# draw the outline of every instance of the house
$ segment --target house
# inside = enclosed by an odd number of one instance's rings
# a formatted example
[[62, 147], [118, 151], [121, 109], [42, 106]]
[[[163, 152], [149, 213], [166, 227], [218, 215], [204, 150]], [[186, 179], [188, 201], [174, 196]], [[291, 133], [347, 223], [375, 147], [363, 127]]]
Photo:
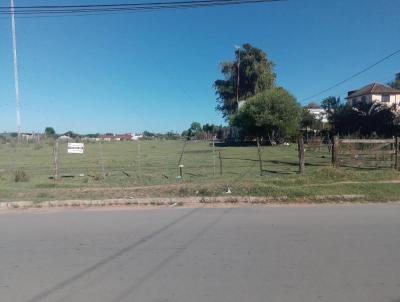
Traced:
[[58, 137], [60, 140], [71, 140], [73, 139], [69, 136], [65, 135], [62, 135]]
[[310, 108], [306, 109], [314, 116], [314, 118], [322, 122], [322, 123], [326, 123], [328, 122], [328, 118], [326, 110], [322, 108]]
[[142, 138], [143, 138], [143, 134], [139, 135], [136, 135], [134, 132], [133, 135], [132, 140], [138, 140]]
[[124, 141], [136, 140], [144, 136], [140, 135], [136, 135], [133, 133], [128, 133], [126, 134], [109, 134], [98, 136], [100, 137], [95, 140], [98, 141]]
[[376, 102], [384, 104], [388, 106], [399, 105], [400, 103], [400, 90], [395, 89], [389, 86], [378, 83], [372, 83], [357, 90], [349, 91], [346, 98], [348, 102], [351, 106], [359, 102]]
[[131, 133], [127, 133], [129, 134], [118, 134], [114, 135], [113, 139], [117, 141], [128, 140], [132, 140], [133, 136]]

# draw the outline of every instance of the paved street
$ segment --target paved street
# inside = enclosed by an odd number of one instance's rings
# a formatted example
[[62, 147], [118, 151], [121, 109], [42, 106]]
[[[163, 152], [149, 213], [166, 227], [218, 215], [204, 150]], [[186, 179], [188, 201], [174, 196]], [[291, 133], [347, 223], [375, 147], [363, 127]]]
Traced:
[[0, 213], [0, 302], [13, 302], [80, 301], [113, 302], [131, 301], [176, 302], [212, 301], [217, 302], [312, 302], [316, 301], [347, 302], [400, 302], [400, 204], [384, 205], [353, 205], [295, 206], [239, 208], [181, 208], [96, 210], [24, 211]]

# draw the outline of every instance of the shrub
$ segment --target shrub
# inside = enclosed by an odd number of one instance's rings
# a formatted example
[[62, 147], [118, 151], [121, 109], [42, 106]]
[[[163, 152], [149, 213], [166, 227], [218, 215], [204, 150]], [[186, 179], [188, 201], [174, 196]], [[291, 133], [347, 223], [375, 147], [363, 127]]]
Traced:
[[179, 187], [178, 194], [181, 197], [185, 197], [190, 195], [190, 191], [189, 189], [185, 187], [181, 187], [180, 189]]
[[14, 177], [14, 181], [17, 182], [25, 182], [29, 181], [29, 177], [24, 170], [20, 169], [19, 169], [15, 171]]

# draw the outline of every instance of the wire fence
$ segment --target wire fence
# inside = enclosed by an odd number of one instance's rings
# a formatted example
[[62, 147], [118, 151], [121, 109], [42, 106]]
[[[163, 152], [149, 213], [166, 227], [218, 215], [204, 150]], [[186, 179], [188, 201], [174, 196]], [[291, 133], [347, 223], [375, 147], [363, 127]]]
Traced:
[[[361, 169], [380, 168], [398, 168], [398, 154], [399, 144], [391, 140], [385, 143], [390, 149], [375, 150], [379, 140], [361, 140], [363, 149], [356, 148], [359, 143], [350, 150], [345, 149], [345, 145], [325, 144], [316, 141], [305, 144], [292, 144], [276, 146], [257, 146], [257, 144], [245, 146], [229, 146], [219, 142], [205, 141], [161, 140], [94, 142], [85, 142], [84, 154], [71, 154], [67, 152], [68, 141], [41, 140], [35, 142], [18, 144], [12, 141], [0, 144], [0, 184], [12, 182], [15, 174], [23, 172], [32, 183], [45, 183], [51, 181], [56, 181], [67, 186], [74, 185], [100, 184], [113, 186], [142, 185], [160, 185], [185, 181], [194, 182], [202, 182], [222, 180], [230, 183], [239, 179], [258, 180], [273, 176], [281, 177], [303, 173], [308, 173], [321, 168], [335, 166], [343, 168]], [[367, 152], [372, 154], [373, 167], [367, 165], [361, 160], [366, 152], [365, 147], [371, 148]], [[352, 164], [343, 165], [345, 159]], [[347, 142], [343, 139], [338, 141]]]
[[[297, 145], [261, 147], [259, 156], [257, 146], [235, 147], [207, 141], [170, 141], [166, 140], [152, 141], [85, 142], [84, 154], [68, 154], [67, 149], [68, 141], [58, 141], [57, 166], [55, 162], [54, 141], [50, 140], [43, 140], [38, 142], [17, 144], [12, 142], [0, 144], [0, 175], [4, 182], [10, 179], [15, 171], [22, 170], [28, 175], [31, 181], [40, 182], [53, 181], [57, 180], [62, 183], [83, 183], [94, 182], [115, 185], [159, 184], [172, 183], [179, 181], [207, 181], [215, 179], [222, 179], [233, 180], [238, 177], [249, 178], [267, 177], [271, 175], [281, 176], [298, 173], [298, 154]], [[306, 158], [307, 168], [312, 170], [324, 166], [330, 166], [330, 154], [328, 148], [306, 152]]]

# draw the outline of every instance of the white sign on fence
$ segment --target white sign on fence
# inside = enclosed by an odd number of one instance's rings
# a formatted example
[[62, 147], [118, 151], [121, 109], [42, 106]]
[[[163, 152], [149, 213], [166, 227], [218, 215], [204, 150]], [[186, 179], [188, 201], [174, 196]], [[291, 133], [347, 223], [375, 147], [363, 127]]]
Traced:
[[83, 154], [84, 152], [84, 143], [68, 143], [68, 148], [67, 152], [70, 153], [74, 153]]

